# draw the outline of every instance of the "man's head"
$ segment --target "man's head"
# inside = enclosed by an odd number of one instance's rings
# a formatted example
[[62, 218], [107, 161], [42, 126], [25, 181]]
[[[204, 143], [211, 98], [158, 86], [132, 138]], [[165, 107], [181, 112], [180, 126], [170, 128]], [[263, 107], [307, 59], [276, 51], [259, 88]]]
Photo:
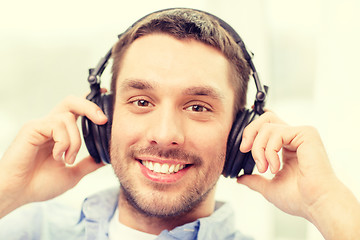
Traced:
[[[210, 214], [213, 209], [214, 199], [214, 187], [222, 171], [225, 158], [227, 138], [233, 121], [235, 106], [242, 108], [245, 103], [246, 89], [249, 71], [241, 55], [240, 49], [227, 33], [215, 20], [204, 14], [191, 10], [171, 10], [167, 12], [156, 13], [142, 20], [122, 36], [113, 51], [114, 61], [112, 90], [115, 96], [110, 153], [113, 168], [121, 183], [121, 199], [129, 204], [133, 210], [144, 215], [162, 218], [191, 215], [195, 218]], [[235, 61], [240, 64], [235, 66]]]

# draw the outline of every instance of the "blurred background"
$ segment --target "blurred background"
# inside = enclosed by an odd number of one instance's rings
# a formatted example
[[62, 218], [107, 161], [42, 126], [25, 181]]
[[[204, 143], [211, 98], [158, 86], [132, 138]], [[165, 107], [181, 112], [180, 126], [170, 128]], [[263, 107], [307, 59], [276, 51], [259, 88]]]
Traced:
[[[279, 116], [292, 125], [312, 125], [319, 129], [333, 166], [339, 177], [355, 194], [360, 200], [360, 158], [358, 152], [360, 145], [360, 119], [359, 115], [360, 101], [358, 94], [360, 87], [359, 67], [360, 45], [360, 0], [251, 0], [168, 0], [138, 1], [105, 0], [101, 1], [85, 0], [64, 0], [60, 1], [38, 0], [27, 1], [23, 0], [1, 1], [0, 20], [0, 157], [6, 149], [22, 125], [31, 119], [43, 117], [67, 95], [83, 96], [88, 90], [87, 76], [89, 67], [93, 67], [117, 39], [117, 35], [142, 16], [155, 10], [172, 7], [189, 7], [208, 11], [222, 18], [235, 28], [247, 45], [255, 54], [254, 61], [263, 82], [271, 86], [266, 107], [276, 112]], [[238, 228], [245, 233], [259, 239], [272, 240], [323, 239], [317, 230], [303, 219], [282, 213], [259, 195], [232, 180], [221, 178], [216, 198], [230, 202], [236, 210]], [[111, 168], [107, 166], [84, 178], [77, 186], [55, 200], [79, 207], [84, 197], [101, 189], [118, 185]], [[102, 87], [108, 87], [109, 74], [105, 72]], [[251, 106], [254, 98], [253, 89], [250, 89], [249, 106]], [[88, 154], [83, 146], [78, 158]]]

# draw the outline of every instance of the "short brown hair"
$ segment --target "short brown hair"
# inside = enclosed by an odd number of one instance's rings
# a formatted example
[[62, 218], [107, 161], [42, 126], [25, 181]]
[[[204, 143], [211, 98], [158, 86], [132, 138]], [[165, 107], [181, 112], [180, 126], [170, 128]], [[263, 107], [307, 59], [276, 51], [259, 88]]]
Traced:
[[230, 34], [225, 30], [215, 18], [210, 15], [203, 12], [191, 9], [171, 9], [157, 12], [146, 16], [137, 22], [129, 29], [125, 33], [120, 36], [119, 40], [113, 48], [112, 52], [113, 62], [112, 71], [111, 90], [114, 94], [116, 90], [116, 82], [119, 74], [122, 57], [127, 49], [137, 38], [154, 33], [164, 33], [181, 40], [190, 38], [201, 42], [211, 46], [221, 51], [230, 63], [231, 69], [230, 78], [231, 82], [234, 87], [235, 97], [235, 102], [234, 107], [235, 113], [244, 108], [246, 101], [246, 95], [248, 82], [250, 73], [250, 69], [244, 57], [241, 49]]

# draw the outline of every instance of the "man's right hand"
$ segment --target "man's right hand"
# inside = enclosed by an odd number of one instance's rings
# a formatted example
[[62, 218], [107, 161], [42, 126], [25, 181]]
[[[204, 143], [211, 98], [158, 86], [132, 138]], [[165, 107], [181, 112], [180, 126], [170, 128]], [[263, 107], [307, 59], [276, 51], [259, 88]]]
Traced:
[[55, 197], [63, 193], [76, 185], [82, 177], [104, 165], [96, 164], [90, 156], [89, 156], [74, 164], [75, 159], [81, 144], [81, 137], [76, 122], [77, 116], [85, 116], [95, 123], [100, 125], [107, 123], [107, 118], [97, 105], [89, 101], [82, 98], [72, 97], [68, 97], [60, 104], [46, 117], [42, 119], [31, 121], [22, 128], [0, 161], [0, 218], [15, 209], [27, 203], [47, 200]]

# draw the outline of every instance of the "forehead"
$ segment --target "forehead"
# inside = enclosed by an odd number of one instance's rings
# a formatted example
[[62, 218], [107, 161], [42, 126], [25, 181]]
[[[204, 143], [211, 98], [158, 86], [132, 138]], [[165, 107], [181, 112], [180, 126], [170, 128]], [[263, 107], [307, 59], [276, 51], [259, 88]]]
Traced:
[[122, 82], [136, 79], [145, 80], [157, 83], [158, 86], [176, 86], [179, 88], [185, 88], [191, 85], [202, 86], [217, 89], [221, 92], [223, 90], [232, 90], [230, 83], [230, 64], [223, 54], [219, 50], [198, 41], [191, 39], [180, 40], [165, 34], [150, 34], [137, 39], [132, 43], [126, 51], [123, 57], [119, 73], [117, 77], [118, 82], [117, 86], [123, 86]]

